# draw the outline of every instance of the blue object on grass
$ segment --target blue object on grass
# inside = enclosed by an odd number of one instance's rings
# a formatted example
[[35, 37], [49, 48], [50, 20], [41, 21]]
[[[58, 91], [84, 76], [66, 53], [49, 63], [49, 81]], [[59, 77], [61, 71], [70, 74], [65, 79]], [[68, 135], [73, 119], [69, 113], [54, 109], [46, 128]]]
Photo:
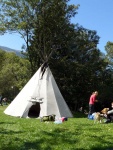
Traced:
[[88, 115], [88, 119], [93, 120], [94, 120], [94, 115]]

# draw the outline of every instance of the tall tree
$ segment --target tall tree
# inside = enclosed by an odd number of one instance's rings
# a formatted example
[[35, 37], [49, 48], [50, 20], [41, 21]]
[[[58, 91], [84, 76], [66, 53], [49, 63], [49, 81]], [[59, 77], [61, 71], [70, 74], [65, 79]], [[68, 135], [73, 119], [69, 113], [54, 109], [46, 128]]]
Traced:
[[[63, 57], [66, 59], [62, 59], [65, 61], [59, 61], [59, 66], [56, 67], [61, 69], [54, 74], [58, 77], [58, 81], [61, 77], [62, 79], [60, 83], [59, 83], [61, 86], [62, 92], [66, 98], [69, 103], [71, 102], [71, 106], [75, 109], [81, 105], [86, 105], [88, 104], [89, 96], [94, 90], [98, 90], [100, 86], [99, 87], [100, 82], [100, 78], [102, 73], [105, 69], [107, 64], [104, 62], [104, 58], [102, 57], [100, 52], [97, 47], [97, 45], [99, 41], [99, 37], [96, 33], [96, 31], [92, 31], [87, 29], [85, 29], [82, 27], [76, 26], [75, 31], [75, 32], [72, 37], [71, 40], [69, 47], [70, 47], [67, 57]], [[62, 67], [61, 66], [62, 63]], [[71, 101], [70, 99], [71, 97]]]
[[70, 23], [70, 19], [77, 13], [78, 6], [70, 5], [67, 4], [67, 0], [51, 0], [45, 1], [47, 0], [42, 0], [39, 6], [39, 10], [37, 13], [37, 25], [34, 31], [34, 33], [30, 42], [31, 44], [30, 49], [29, 47], [28, 52], [29, 58], [33, 58], [31, 60], [33, 65], [33, 69], [36, 66], [38, 66], [49, 58], [51, 54], [55, 53], [54, 56], [56, 59], [62, 55], [64, 55], [67, 53], [69, 44], [71, 37], [73, 31], [74, 33], [74, 25]]

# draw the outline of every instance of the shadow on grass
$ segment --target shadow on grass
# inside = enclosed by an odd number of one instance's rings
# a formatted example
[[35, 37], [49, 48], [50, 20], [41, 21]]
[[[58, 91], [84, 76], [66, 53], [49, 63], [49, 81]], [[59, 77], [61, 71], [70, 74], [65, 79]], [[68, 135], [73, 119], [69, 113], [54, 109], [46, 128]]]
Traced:
[[[63, 142], [64, 148], [66, 150], [74, 150], [77, 148], [76, 147], [75, 145], [75, 149], [74, 149], [74, 145], [78, 144], [78, 142], [80, 142], [76, 137], [77, 136], [83, 135], [82, 134], [83, 129], [82, 131], [81, 128], [77, 129], [77, 132], [76, 130], [73, 132], [67, 131], [69, 129], [58, 128], [56, 129], [52, 132], [51, 133], [49, 132], [44, 131], [42, 134], [44, 134], [48, 137], [50, 137], [48, 141], [46, 138], [46, 143], [44, 143], [48, 146], [47, 147], [50, 145], [54, 145], [54, 147], [50, 147], [52, 148], [50, 150], [55, 148], [55, 147], [59, 145], [59, 143], [62, 144]], [[90, 150], [113, 150], [113, 146], [112, 142], [109, 142], [105, 140], [104, 139], [103, 137], [99, 137], [95, 135], [94, 136], [90, 135], [90, 139], [92, 139], [96, 138], [96, 141], [99, 141], [99, 143], [107, 144], [110, 146], [106, 147], [107, 146], [103, 147], [102, 144], [99, 144], [90, 146]], [[72, 144], [73, 146], [72, 148], [69, 148], [69, 147], [65, 145], [69, 144], [70, 146], [71, 147]], [[80, 148], [80, 150], [85, 150], [85, 146], [84, 148]], [[72, 135], [77, 135], [74, 137], [76, 138], [72, 138]], [[110, 134], [109, 136], [108, 134], [108, 139], [111, 138]], [[59, 147], [59, 150], [62, 149], [61, 147]], [[45, 149], [43, 150], [47, 150], [49, 149]], [[54, 141], [53, 139], [54, 137]], [[44, 140], [43, 142], [45, 142]], [[65, 131], [66, 130], [66, 133]]]
[[[48, 131], [42, 131], [41, 130], [40, 135], [35, 135], [33, 139], [29, 139], [29, 137], [25, 141], [24, 137], [22, 138], [23, 139], [16, 137], [11, 140], [9, 145], [3, 144], [5, 145], [0, 146], [0, 149], [3, 150], [52, 150], [56, 149], [61, 150], [74, 150], [78, 149], [79, 150], [87, 150], [87, 148], [85, 149], [85, 147], [83, 148], [76, 148], [76, 144], [78, 144], [80, 139], [77, 139], [77, 135], [78, 136], [82, 135], [82, 125], [81, 128], [77, 128], [77, 131], [76, 129], [72, 131], [71, 132], [69, 128], [65, 128], [61, 126], [60, 126], [56, 128]], [[95, 135], [91, 135], [90, 134], [90, 139], [94, 140], [95, 137], [96, 141], [100, 141], [98, 142], [101, 143], [105, 144], [105, 143], [109, 144], [109, 147], [103, 147], [102, 144], [99, 144], [91, 146], [89, 150], [113, 150], [112, 143], [109, 142], [105, 140], [104, 139], [103, 137], [99, 137]], [[9, 134], [19, 134], [23, 132], [16, 132], [10, 131], [6, 133]], [[108, 136], [108, 140], [110, 137], [110, 135], [105, 135]], [[98, 130], [97, 133], [100, 129], [100, 127], [98, 127]], [[18, 143], [14, 142], [14, 144], [13, 145], [13, 141], [18, 141], [16, 142]], [[88, 136], [89, 136], [89, 135], [85, 135]], [[85, 138], [87, 137], [82, 137]], [[93, 143], [92, 140], [91, 142]]]
[[42, 141], [40, 139], [39, 141], [29, 142], [27, 142], [23, 143], [22, 149], [20, 148], [19, 150], [41, 150], [40, 144]]
[[5, 129], [2, 129], [1, 127], [0, 132], [0, 134], [4, 135], [5, 134], [10, 135], [24, 133], [21, 131], [14, 131], [7, 129], [9, 130]]
[[111, 147], [107, 147], [103, 148], [98, 145], [95, 147], [90, 149], [93, 150], [113, 150], [113, 146]]
[[0, 124], [16, 124], [13, 122], [0, 122]]
[[[2, 147], [0, 145], [0, 149], [3, 150], [42, 150], [39, 143], [37, 141], [35, 142], [26, 142], [21, 145], [20, 144], [14, 145], [13, 144], [5, 145]], [[41, 141], [40, 140], [40, 142], [41, 142]], [[49, 149], [48, 148], [48, 150], [49, 150]], [[51, 149], [50, 148], [50, 150], [51, 150]]]

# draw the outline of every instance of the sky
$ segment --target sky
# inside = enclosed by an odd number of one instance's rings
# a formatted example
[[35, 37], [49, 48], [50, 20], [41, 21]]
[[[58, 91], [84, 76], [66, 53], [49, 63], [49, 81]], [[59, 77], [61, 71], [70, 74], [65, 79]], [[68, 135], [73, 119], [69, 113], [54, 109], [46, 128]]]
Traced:
[[[100, 37], [99, 44], [97, 45], [100, 50], [101, 51], [105, 53], [105, 48], [104, 48], [107, 42], [109, 41], [113, 42], [113, 23], [112, 19], [113, 13], [113, 0], [70, 0], [69, 4], [73, 4], [75, 5], [79, 4], [80, 5], [78, 11], [77, 9], [78, 14], [77, 14], [71, 19], [72, 23], [76, 24], [77, 23], [85, 28], [92, 30], [96, 30], [97, 31], [97, 35]], [[22, 45], [25, 43], [23, 39], [22, 39], [20, 35], [16, 34], [7, 34], [0, 36], [0, 46], [3, 46], [8, 47], [12, 49], [19, 50], [21, 50]]]

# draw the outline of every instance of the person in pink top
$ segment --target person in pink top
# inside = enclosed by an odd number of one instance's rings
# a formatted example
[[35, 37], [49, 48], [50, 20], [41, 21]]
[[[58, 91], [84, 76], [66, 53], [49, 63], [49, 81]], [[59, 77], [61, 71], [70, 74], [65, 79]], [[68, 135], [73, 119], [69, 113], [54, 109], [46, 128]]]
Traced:
[[94, 107], [95, 102], [97, 102], [96, 97], [97, 99], [98, 93], [96, 90], [95, 93], [94, 91], [90, 97], [89, 104], [89, 115], [91, 115], [95, 112]]

